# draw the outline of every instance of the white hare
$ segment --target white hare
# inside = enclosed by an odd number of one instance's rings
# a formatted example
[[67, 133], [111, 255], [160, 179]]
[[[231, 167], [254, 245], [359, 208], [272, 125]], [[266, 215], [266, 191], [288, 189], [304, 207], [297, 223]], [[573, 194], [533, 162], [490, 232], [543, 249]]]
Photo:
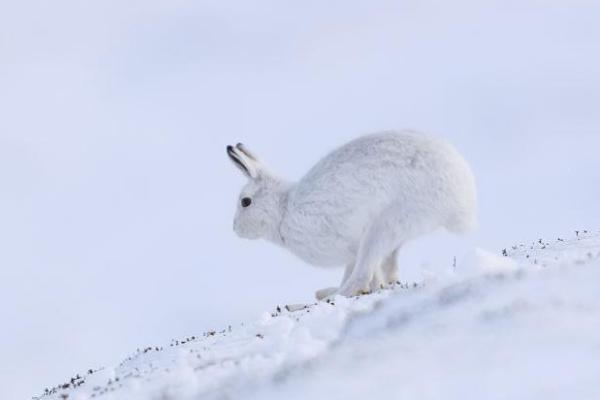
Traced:
[[333, 266], [346, 266], [340, 287], [323, 289], [315, 293], [318, 299], [337, 294], [352, 296], [383, 287], [397, 280], [396, 252], [407, 241], [442, 227], [457, 233], [466, 232], [476, 225], [476, 191], [475, 180], [469, 165], [453, 147], [442, 139], [410, 131], [379, 133], [363, 136], [346, 144], [330, 153], [321, 160], [297, 183], [289, 183], [274, 175], [242, 144], [227, 147], [227, 154], [249, 179], [240, 195], [233, 228], [239, 236], [251, 239], [264, 238], [286, 248], [310, 264], [326, 267]]

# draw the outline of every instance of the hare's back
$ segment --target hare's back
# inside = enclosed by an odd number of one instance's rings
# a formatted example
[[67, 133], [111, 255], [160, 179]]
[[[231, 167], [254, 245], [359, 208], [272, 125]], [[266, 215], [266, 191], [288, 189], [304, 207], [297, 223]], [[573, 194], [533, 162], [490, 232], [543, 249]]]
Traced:
[[366, 198], [375, 203], [388, 201], [399, 196], [405, 197], [419, 187], [432, 188], [440, 184], [439, 173], [462, 173], [453, 169], [461, 168], [464, 162], [458, 153], [446, 142], [432, 136], [410, 131], [388, 132], [367, 135], [352, 141], [331, 152], [317, 163], [298, 184], [295, 195], [298, 201], [302, 200], [311, 202], [320, 201], [330, 202], [339, 198], [356, 201], [363, 205]]

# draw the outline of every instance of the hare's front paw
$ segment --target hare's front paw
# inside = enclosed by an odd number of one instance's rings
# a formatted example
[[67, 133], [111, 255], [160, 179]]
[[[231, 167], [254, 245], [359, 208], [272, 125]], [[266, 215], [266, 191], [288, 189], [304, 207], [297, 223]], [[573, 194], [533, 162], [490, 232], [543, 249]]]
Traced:
[[338, 288], [336, 287], [330, 287], [328, 288], [321, 289], [317, 291], [316, 290], [315, 296], [318, 301], [322, 300], [333, 295], [337, 293]]

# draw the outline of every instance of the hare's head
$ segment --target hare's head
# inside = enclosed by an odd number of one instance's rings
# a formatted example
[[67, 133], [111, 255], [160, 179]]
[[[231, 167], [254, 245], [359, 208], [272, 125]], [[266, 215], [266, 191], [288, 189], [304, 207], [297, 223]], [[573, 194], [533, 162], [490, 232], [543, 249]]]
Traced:
[[285, 192], [285, 184], [280, 180], [271, 174], [252, 152], [239, 142], [236, 146], [227, 146], [227, 153], [232, 162], [239, 168], [248, 179], [247, 183], [242, 189], [237, 204], [237, 209], [234, 221], [234, 231], [241, 237], [251, 239], [265, 238], [270, 239], [277, 239], [282, 215], [282, 198]]

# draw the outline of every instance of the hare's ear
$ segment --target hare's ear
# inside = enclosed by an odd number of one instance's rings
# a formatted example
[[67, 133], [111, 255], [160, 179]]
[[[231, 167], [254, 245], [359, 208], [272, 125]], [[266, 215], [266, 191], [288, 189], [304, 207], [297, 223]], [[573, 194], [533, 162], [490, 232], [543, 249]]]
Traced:
[[259, 174], [259, 165], [255, 157], [249, 152], [245, 148], [240, 142], [236, 147], [232, 146], [227, 146], [227, 153], [229, 157], [236, 166], [249, 178], [254, 179], [258, 178]]
[[236, 148], [249, 158], [254, 161], [258, 163], [259, 161], [257, 157], [251, 152], [248, 150], [246, 146], [241, 143], [236, 144]]

